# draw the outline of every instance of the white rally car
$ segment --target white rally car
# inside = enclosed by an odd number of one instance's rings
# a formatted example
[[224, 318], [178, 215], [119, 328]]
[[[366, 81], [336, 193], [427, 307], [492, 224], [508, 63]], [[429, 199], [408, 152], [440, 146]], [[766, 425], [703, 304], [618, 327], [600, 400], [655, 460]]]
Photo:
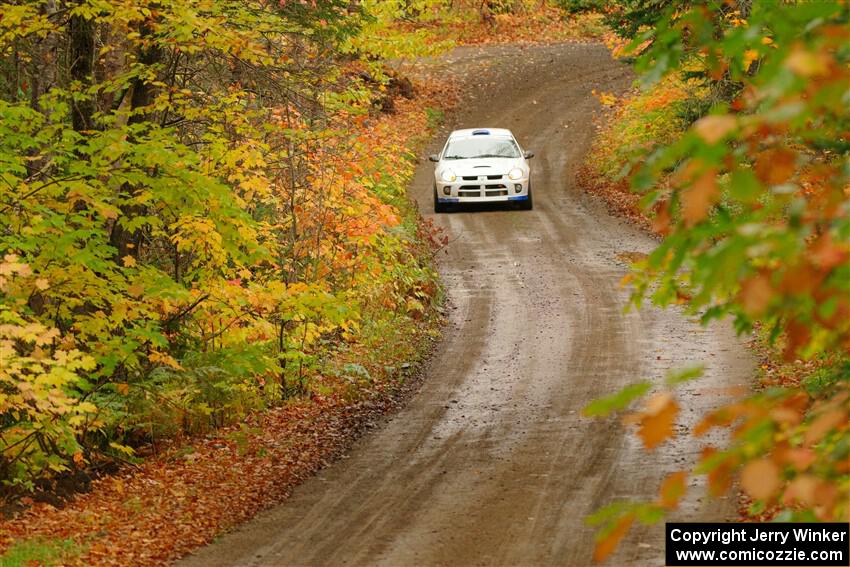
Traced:
[[531, 190], [529, 159], [533, 157], [533, 152], [522, 150], [512, 133], [508, 129], [490, 128], [454, 130], [449, 136], [440, 154], [429, 156], [430, 161], [435, 162], [434, 203], [435, 212], [444, 212], [452, 205], [461, 205], [465, 203], [476, 203], [505, 201], [516, 202], [524, 209], [531, 209], [533, 205]]

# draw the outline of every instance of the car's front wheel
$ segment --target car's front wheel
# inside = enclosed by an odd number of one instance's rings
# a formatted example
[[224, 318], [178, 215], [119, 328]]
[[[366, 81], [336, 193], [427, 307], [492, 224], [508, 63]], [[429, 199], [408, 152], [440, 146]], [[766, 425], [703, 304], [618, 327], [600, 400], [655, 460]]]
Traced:
[[439, 200], [436, 186], [434, 186], [433, 196], [434, 202], [434, 209], [435, 213], [444, 213], [448, 211], [449, 205], [445, 203], [441, 203]]
[[533, 210], [533, 202], [531, 185], [529, 184], [527, 195], [527, 199], [520, 202], [520, 210]]

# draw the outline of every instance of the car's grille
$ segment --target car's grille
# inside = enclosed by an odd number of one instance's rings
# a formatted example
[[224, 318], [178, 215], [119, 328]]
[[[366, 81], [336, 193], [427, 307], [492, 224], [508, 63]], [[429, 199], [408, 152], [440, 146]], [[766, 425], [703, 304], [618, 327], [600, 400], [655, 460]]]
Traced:
[[509, 193], [506, 185], [502, 184], [487, 184], [483, 185], [461, 185], [458, 189], [458, 197], [479, 197], [483, 196], [488, 197], [503, 196], [507, 196]]
[[[467, 181], [478, 181], [480, 176], [462, 176], [462, 180]], [[499, 180], [503, 179], [504, 175], [487, 175], [486, 178], [488, 180]]]

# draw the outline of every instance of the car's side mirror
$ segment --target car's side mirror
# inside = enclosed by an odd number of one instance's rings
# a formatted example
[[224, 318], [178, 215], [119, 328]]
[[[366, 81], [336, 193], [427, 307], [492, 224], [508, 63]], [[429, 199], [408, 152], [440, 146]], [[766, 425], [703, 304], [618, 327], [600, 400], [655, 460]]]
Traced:
[[439, 156], [436, 154], [431, 154], [433, 155], [429, 155], [428, 159], [432, 162], [439, 162]]
[[526, 159], [530, 159], [534, 157], [534, 152], [530, 151], [525, 151], [524, 154], [524, 158]]

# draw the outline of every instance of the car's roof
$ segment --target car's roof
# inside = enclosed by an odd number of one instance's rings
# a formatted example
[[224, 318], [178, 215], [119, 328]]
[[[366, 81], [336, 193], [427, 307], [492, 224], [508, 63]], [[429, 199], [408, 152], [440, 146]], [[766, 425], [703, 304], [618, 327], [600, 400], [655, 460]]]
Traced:
[[475, 136], [482, 136], [505, 137], [511, 138], [513, 136], [510, 130], [502, 128], [470, 128], [468, 129], [462, 129], [453, 131], [449, 136], [449, 139], [463, 138]]

